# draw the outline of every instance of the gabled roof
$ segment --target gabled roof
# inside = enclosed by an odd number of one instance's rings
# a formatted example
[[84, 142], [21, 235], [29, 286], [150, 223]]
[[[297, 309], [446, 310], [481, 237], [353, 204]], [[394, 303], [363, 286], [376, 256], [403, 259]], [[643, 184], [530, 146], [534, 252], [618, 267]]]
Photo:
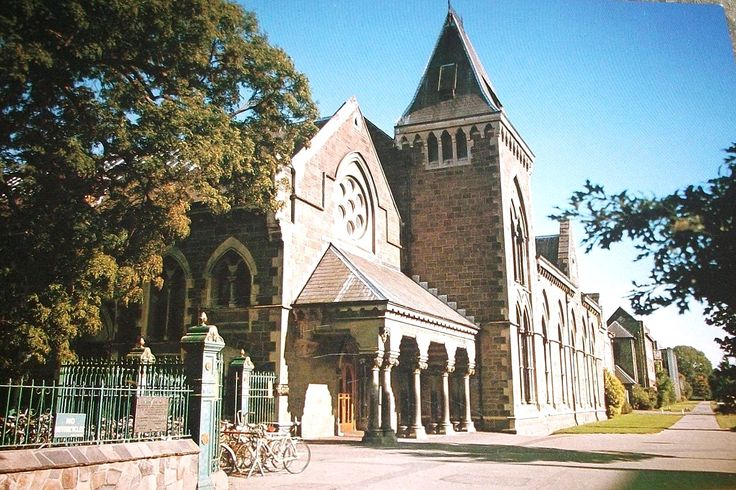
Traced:
[[616, 321], [615, 321], [608, 325], [608, 330], [613, 334], [615, 338], [635, 338], [633, 335]]
[[535, 242], [537, 254], [545, 258], [559, 269], [558, 261], [559, 245], [559, 235], [548, 235], [544, 236], [535, 237]]
[[331, 243], [296, 300], [294, 305], [339, 303], [384, 302], [412, 310], [426, 316], [477, 330], [477, 326], [399, 271], [368, 259], [341, 250]]
[[[473, 46], [463, 28], [462, 22], [452, 8], [449, 8], [443, 27], [419, 85], [412, 101], [398, 122], [397, 126], [447, 119], [494, 113], [501, 111], [502, 105], [480, 60]], [[455, 80], [456, 85], [452, 98], [443, 98], [438, 89], [440, 77], [440, 66], [456, 64]]]
[[615, 374], [618, 379], [625, 385], [633, 385], [638, 383], [627, 373], [619, 366], [615, 364]]

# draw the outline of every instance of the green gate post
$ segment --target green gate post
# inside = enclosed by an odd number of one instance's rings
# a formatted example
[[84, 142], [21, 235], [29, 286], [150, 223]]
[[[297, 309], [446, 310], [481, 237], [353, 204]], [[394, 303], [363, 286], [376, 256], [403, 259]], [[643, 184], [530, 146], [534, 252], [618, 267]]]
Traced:
[[216, 489], [215, 481], [223, 478], [224, 473], [219, 468], [219, 434], [221, 414], [222, 350], [226, 346], [215, 325], [206, 325], [207, 316], [202, 312], [200, 325], [191, 327], [181, 341], [185, 372], [193, 392], [190, 400], [188, 418], [192, 439], [200, 446], [198, 489]]
[[241, 348], [241, 356], [233, 359], [230, 366], [235, 370], [236, 376], [240, 378], [241, 382], [239, 388], [240, 393], [235, 394], [240, 397], [240, 411], [242, 414], [242, 419], [238, 420], [236, 412], [235, 423], [249, 423], [250, 407], [250, 396], [251, 376], [254, 366], [249, 356]]

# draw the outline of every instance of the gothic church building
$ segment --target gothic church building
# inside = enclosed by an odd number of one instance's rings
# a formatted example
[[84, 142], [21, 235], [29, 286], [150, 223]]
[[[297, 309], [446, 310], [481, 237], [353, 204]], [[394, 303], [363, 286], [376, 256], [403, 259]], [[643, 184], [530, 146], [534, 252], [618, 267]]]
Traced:
[[203, 310], [226, 341], [226, 364], [245, 349], [258, 369], [276, 371], [276, 417], [281, 424], [300, 419], [304, 437], [327, 436], [350, 430], [363, 430], [366, 442], [391, 442], [397, 437], [424, 438], [429, 433], [482, 430], [538, 433], [605, 418], [603, 391], [603, 353], [608, 337], [597, 295], [582, 293], [578, 281], [576, 253], [568, 222], [561, 223], [559, 235], [534, 237], [531, 216], [534, 154], [511, 122], [456, 13], [450, 9], [415, 95], [398, 122], [392, 139], [366, 119], [354, 98], [347, 101], [334, 115], [318, 122], [319, 130], [309, 145], [297, 152], [281, 177], [289, 182], [279, 197], [285, 206], [275, 214], [265, 215], [241, 209], [216, 218], [204, 209], [193, 208], [190, 237], [172, 246], [164, 261], [164, 289], [151, 288], [141, 311], [108, 316], [112, 334], [96, 339], [110, 350], [122, 350], [140, 333], [155, 353], [178, 352], [178, 340]]

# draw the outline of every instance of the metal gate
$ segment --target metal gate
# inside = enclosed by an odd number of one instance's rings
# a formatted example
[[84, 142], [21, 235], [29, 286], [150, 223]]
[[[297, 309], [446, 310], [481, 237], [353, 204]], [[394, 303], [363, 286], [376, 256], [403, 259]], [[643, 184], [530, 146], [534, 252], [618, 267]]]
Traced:
[[274, 386], [276, 379], [276, 374], [273, 372], [251, 372], [247, 421], [250, 423], [269, 423], [275, 421], [275, 409]]

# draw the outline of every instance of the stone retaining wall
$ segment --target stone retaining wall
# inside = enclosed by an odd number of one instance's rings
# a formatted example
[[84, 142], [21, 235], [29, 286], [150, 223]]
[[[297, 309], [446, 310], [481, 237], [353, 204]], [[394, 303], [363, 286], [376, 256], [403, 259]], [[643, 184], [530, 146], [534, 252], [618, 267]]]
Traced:
[[73, 489], [90, 490], [119, 488], [130, 489], [195, 489], [198, 481], [198, 458], [199, 448], [190, 438], [171, 441], [163, 441], [18, 450], [0, 451], [0, 490], [61, 489]]

